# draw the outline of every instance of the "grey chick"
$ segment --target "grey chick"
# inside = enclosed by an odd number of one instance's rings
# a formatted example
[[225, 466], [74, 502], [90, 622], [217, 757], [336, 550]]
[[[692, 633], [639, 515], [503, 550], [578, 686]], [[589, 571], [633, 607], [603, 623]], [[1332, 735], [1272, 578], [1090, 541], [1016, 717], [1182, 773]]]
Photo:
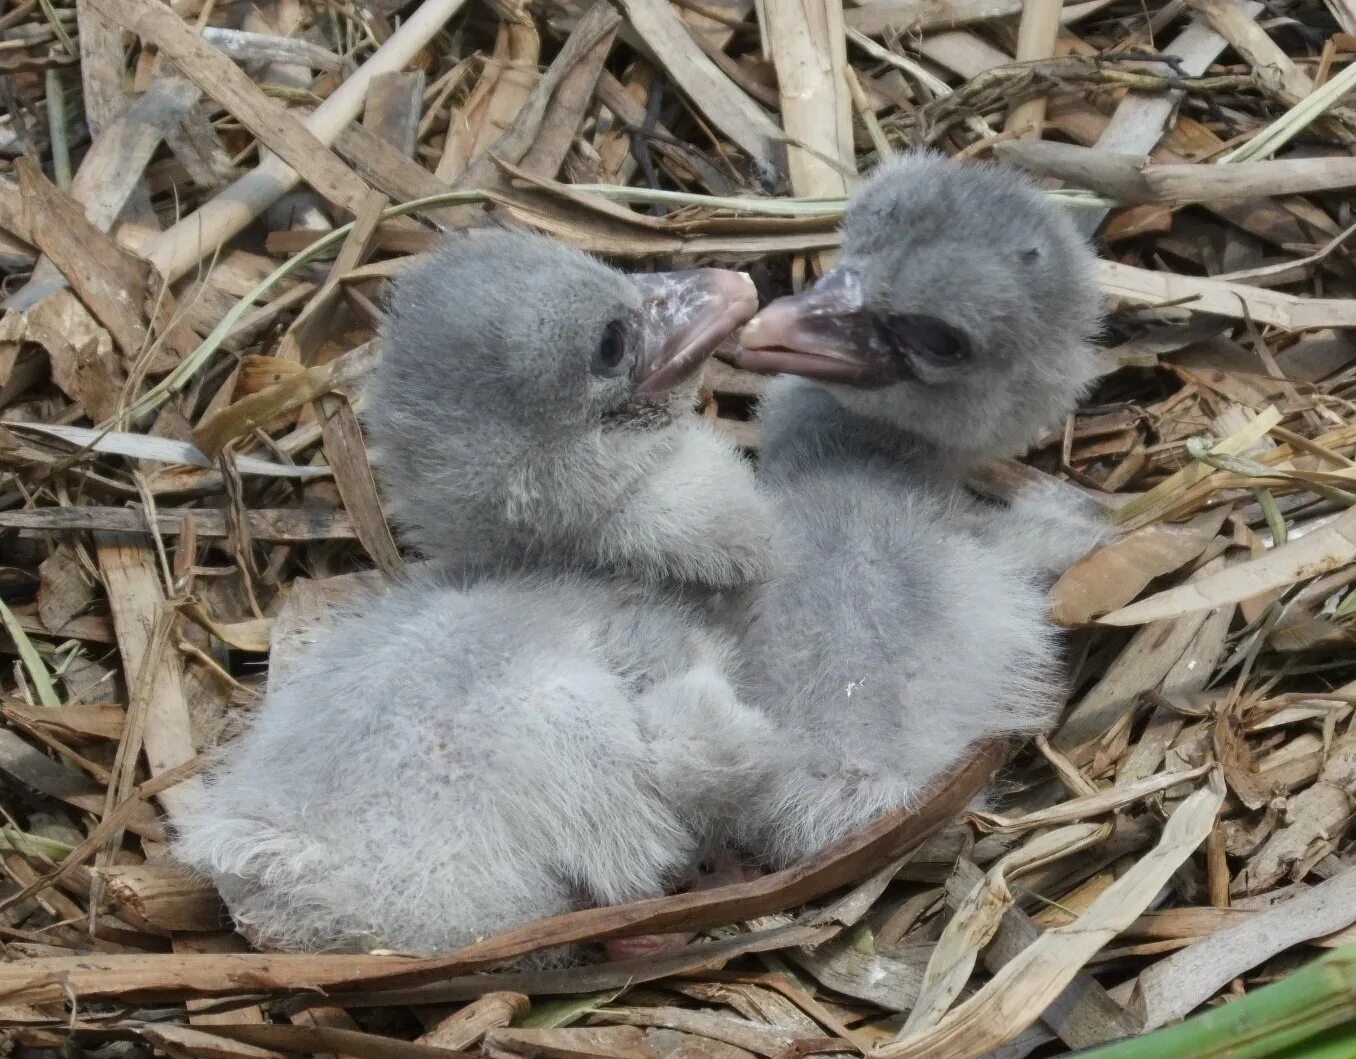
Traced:
[[338, 623], [299, 663], [287, 684], [270, 689], [256, 722], [210, 777], [202, 809], [176, 823], [175, 857], [215, 882], [240, 929], [261, 947], [311, 951], [391, 950], [442, 953], [542, 916], [659, 895], [689, 874], [755, 782], [757, 746], [767, 739], [762, 718], [741, 704], [727, 679], [729, 644], [672, 601], [603, 581], [562, 575], [485, 581], [466, 591], [434, 582], [401, 586]]
[[[757, 778], [766, 721], [741, 702], [728, 678], [733, 645], [667, 590], [636, 579], [547, 568], [478, 579], [467, 588], [433, 575], [397, 587], [338, 621], [267, 697], [256, 722], [209, 778], [201, 811], [176, 823], [175, 856], [216, 882], [240, 928], [262, 945], [305, 950], [388, 948], [425, 953], [446, 951], [541, 916], [661, 894], [693, 869], [708, 844], [717, 845]], [[473, 522], [488, 510], [529, 539], [534, 523], [568, 511], [569, 544], [598, 565], [616, 549], [650, 572], [691, 546], [681, 489], [665, 526], [648, 538], [615, 535], [613, 518], [648, 490], [647, 477], [670, 475], [675, 454], [699, 454], [706, 473], [753, 487], [750, 472], [731, 450], [703, 440], [670, 410], [670, 397], [722, 337], [752, 315], [756, 303], [741, 279], [708, 271], [637, 282], [582, 254], [527, 235], [493, 234], [454, 244], [398, 285], [396, 336], [414, 332], [418, 292], [459, 292], [459, 313], [442, 301], [429, 311], [448, 331], [423, 331], [426, 379], [410, 396], [413, 409], [436, 414], [420, 396], [431, 380], [442, 390], [436, 420], [467, 435], [436, 446], [464, 459], [452, 476], [472, 474], [499, 508], [468, 490]], [[707, 520], [705, 547], [729, 555], [753, 555], [766, 528]], [[570, 467], [618, 487], [586, 494], [564, 476]], [[514, 279], [516, 298], [491, 290], [486, 274]], [[462, 513], [443, 494], [439, 517], [455, 522]], [[701, 569], [700, 559], [686, 555], [670, 568]], [[588, 556], [588, 525], [603, 554]], [[475, 538], [450, 524], [448, 540]]]
[[[394, 288], [382, 358], [371, 386], [366, 420], [392, 513], [406, 540], [429, 558], [461, 570], [480, 571], [553, 565], [622, 573], [656, 584], [722, 589], [762, 579], [772, 571], [769, 510], [730, 445], [691, 415], [696, 367], [713, 346], [746, 319], [756, 295], [746, 276], [714, 269], [632, 276], [626, 281], [576, 251], [532, 236], [501, 233], [471, 261], [454, 242]], [[643, 332], [656, 337], [638, 357], [657, 358], [633, 389], [629, 336]], [[583, 322], [603, 329], [590, 337], [589, 368], [557, 354], [574, 341]], [[526, 369], [508, 376], [501, 359], [507, 355]], [[500, 352], [469, 359], [461, 351], [492, 349]], [[503, 400], [511, 383], [514, 400]]]
[[749, 814], [750, 845], [779, 865], [815, 851], [888, 810], [913, 805], [979, 739], [1037, 729], [1053, 720], [1058, 701], [1057, 637], [1046, 619], [1042, 585], [1052, 569], [1090, 547], [1102, 528], [1078, 513], [1065, 512], [1046, 495], [1018, 496], [1010, 511], [984, 506], [963, 487], [966, 468], [981, 460], [1017, 454], [1068, 411], [1099, 370], [1090, 341], [1100, 322], [1093, 255], [1065, 216], [1022, 177], [996, 168], [957, 165], [934, 153], [911, 153], [885, 163], [851, 200], [840, 261], [811, 291], [770, 304], [744, 331], [738, 361], [743, 367], [801, 375], [774, 381], [764, 404], [761, 480], [775, 494], [786, 569], [758, 595], [742, 650], [752, 703], [764, 708], [793, 747], [775, 783]]

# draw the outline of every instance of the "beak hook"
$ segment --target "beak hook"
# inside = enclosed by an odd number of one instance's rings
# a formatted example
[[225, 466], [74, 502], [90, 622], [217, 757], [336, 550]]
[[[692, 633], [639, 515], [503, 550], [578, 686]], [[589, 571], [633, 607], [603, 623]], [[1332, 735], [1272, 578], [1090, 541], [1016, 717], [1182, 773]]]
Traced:
[[636, 274], [630, 277], [641, 293], [643, 349], [636, 368], [636, 391], [643, 396], [651, 396], [667, 391], [693, 375], [719, 344], [753, 316], [757, 309], [757, 292], [751, 279], [744, 273], [712, 268], [704, 268], [665, 273]]
[[768, 305], [743, 329], [734, 362], [738, 367], [761, 373], [784, 373], [860, 387], [884, 386], [895, 380], [895, 368], [878, 347], [873, 319], [866, 303], [861, 274], [848, 267], [838, 267], [827, 272], [813, 288], [797, 295], [780, 298]]

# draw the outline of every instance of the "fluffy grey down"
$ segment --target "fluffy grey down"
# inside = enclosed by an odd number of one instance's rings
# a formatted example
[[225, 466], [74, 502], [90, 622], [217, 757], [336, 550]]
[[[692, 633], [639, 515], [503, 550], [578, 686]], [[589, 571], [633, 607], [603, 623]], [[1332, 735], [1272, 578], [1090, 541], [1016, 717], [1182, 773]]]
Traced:
[[[751, 847], [779, 866], [815, 851], [889, 809], [910, 806], [980, 738], [1039, 729], [1051, 721], [1060, 699], [1057, 636], [1045, 617], [1044, 592], [1052, 575], [1094, 544], [1103, 526], [1045, 490], [1019, 495], [1007, 509], [976, 499], [961, 483], [966, 467], [978, 460], [1017, 453], [1064, 416], [1098, 371], [1090, 341], [1100, 320], [1092, 254], [1063, 214], [1017, 175], [989, 167], [959, 166], [935, 154], [909, 154], [884, 164], [850, 202], [839, 268], [858, 274], [866, 307], [849, 321], [856, 335], [906, 314], [941, 320], [970, 338], [968, 358], [927, 358], [905, 348], [903, 379], [872, 389], [786, 377], [774, 381], [761, 411], [764, 434], [760, 479], [775, 499], [786, 569], [755, 598], [753, 622], [742, 646], [751, 702], [765, 709], [790, 747], [786, 763], [756, 796], [745, 834]], [[834, 322], [813, 322], [821, 339]]]
[[256, 722], [212, 777], [205, 808], [183, 826], [174, 853], [215, 881], [241, 930], [264, 946], [307, 950], [394, 949], [425, 954], [446, 951], [538, 917], [661, 894], [684, 876], [748, 792], [758, 772], [751, 751], [766, 739], [760, 716], [742, 707], [725, 676], [728, 646], [681, 607], [624, 584], [562, 575], [457, 589], [433, 583], [400, 586], [342, 621], [303, 659], [287, 684], [272, 688]]
[[[261, 944], [292, 949], [445, 951], [538, 917], [663, 893], [730, 831], [735, 810], [761, 779], [757, 748], [768, 736], [762, 716], [743, 705], [728, 675], [732, 646], [672, 585], [732, 586], [769, 569], [769, 508], [737, 454], [685, 411], [692, 391], [642, 396], [648, 353], [635, 283], [589, 257], [536, 237], [499, 233], [453, 243], [397, 284], [381, 370], [369, 413], [393, 507], [415, 542], [453, 572], [397, 586], [339, 621], [268, 695], [256, 722], [209, 778], [202, 810], [177, 824], [176, 856], [217, 884], [240, 927]], [[621, 320], [626, 358], [612, 365], [599, 338]]]

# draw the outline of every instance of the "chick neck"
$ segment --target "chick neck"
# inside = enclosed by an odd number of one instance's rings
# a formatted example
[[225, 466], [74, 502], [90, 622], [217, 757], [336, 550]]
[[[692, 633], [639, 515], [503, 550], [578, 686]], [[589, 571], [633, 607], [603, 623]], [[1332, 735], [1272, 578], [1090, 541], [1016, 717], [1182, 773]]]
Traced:
[[761, 426], [760, 472], [765, 478], [784, 479], [826, 466], [871, 464], [939, 487], [953, 487], [961, 483], [974, 461], [967, 452], [941, 446], [892, 422], [860, 413], [847, 406], [831, 388], [806, 379], [783, 376], [772, 381], [758, 413]]

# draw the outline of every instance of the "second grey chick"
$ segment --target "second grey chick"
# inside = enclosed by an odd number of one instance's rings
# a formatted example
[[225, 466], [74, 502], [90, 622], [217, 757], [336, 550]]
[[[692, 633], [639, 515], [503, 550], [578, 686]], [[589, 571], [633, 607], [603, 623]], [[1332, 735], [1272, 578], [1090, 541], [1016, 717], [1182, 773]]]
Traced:
[[[254, 725], [209, 777], [201, 810], [176, 822], [175, 856], [214, 881], [240, 927], [264, 945], [305, 950], [384, 948], [440, 953], [538, 917], [659, 894], [693, 869], [705, 843], [717, 841], [756, 781], [766, 722], [742, 704], [728, 678], [732, 644], [668, 591], [630, 578], [548, 569], [480, 579], [467, 588], [434, 576], [396, 587], [337, 622], [268, 694]], [[398, 284], [396, 336], [414, 328], [418, 291], [464, 292], [455, 310], [444, 302], [428, 308], [447, 330], [421, 332], [427, 373], [442, 386], [436, 406], [413, 391], [412, 405], [462, 433], [453, 443], [439, 435], [438, 450], [462, 453], [455, 475], [474, 475], [505, 524], [528, 531], [564, 509], [580, 532], [592, 524], [600, 548], [644, 557], [646, 570], [690, 545], [681, 488], [665, 525], [648, 537], [613, 533], [629, 502], [673, 472], [669, 456], [696, 452], [726, 483], [750, 472], [732, 451], [701, 441], [669, 407], [669, 394], [756, 305], [740, 277], [709, 272], [640, 282], [539, 237], [496, 233], [455, 243]], [[756, 518], [746, 522], [706, 521], [701, 545], [717, 555], [753, 555], [767, 530]], [[552, 478], [569, 468], [625, 487], [580, 495], [579, 483]], [[453, 524], [462, 512], [442, 494], [441, 516]], [[505, 295], [510, 276], [534, 298]], [[492, 294], [486, 274], [507, 280]]]
[[[734, 447], [691, 414], [696, 364], [752, 311], [753, 284], [741, 274], [713, 269], [631, 276], [620, 286], [616, 274], [572, 249], [530, 235], [501, 233], [484, 243], [493, 249], [470, 259], [454, 241], [396, 285], [365, 419], [392, 513], [405, 539], [430, 559], [461, 570], [482, 571], [550, 565], [625, 574], [655, 584], [718, 591], [760, 580], [772, 571], [769, 511]], [[666, 362], [632, 392], [626, 335], [659, 328], [682, 338], [683, 350], [656, 344], [648, 355]], [[607, 299], [585, 366], [557, 353], [574, 340], [582, 305], [593, 315], [598, 300]], [[539, 370], [510, 378], [501, 357], [532, 357]], [[497, 355], [467, 357], [467, 350], [499, 350]], [[511, 403], [501, 398], [510, 381], [516, 389]]]
[[764, 708], [795, 749], [749, 817], [752, 847], [779, 865], [813, 852], [888, 810], [914, 805], [979, 739], [1047, 726], [1059, 702], [1056, 636], [1045, 615], [1043, 583], [1052, 569], [1092, 546], [1101, 526], [1060, 511], [1043, 496], [1018, 498], [1010, 511], [986, 507], [964, 488], [965, 469], [983, 459], [1017, 454], [1065, 414], [1099, 371], [1090, 340], [1100, 321], [1094, 257], [1065, 216], [1021, 176], [994, 168], [958, 165], [935, 153], [912, 153], [883, 164], [848, 204], [840, 262], [809, 292], [772, 303], [744, 330], [738, 362], [744, 367], [802, 375], [774, 381], [762, 408], [761, 480], [775, 496], [786, 569], [755, 599], [753, 622], [742, 646], [753, 703]]

